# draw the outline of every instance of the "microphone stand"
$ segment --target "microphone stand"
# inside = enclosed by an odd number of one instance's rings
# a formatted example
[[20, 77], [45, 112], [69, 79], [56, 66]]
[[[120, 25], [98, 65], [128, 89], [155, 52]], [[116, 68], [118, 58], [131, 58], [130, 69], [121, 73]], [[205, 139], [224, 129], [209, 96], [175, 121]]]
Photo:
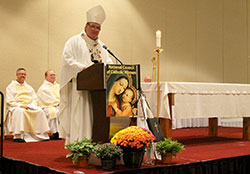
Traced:
[[108, 53], [112, 56], [121, 64], [122, 68], [123, 74], [125, 74], [124, 65], [113, 53], [109, 50], [107, 46], [103, 45], [103, 48], [108, 51]]
[[122, 66], [123, 68], [123, 63], [109, 50], [107, 46], [103, 45], [103, 48], [108, 51], [108, 53], [116, 59]]
[[[4, 133], [3, 131], [4, 123], [3, 119], [4, 115], [4, 95], [0, 90], [1, 100], [1, 125], [0, 123], [1, 129], [1, 140], [0, 144], [1, 144], [0, 150], [1, 149], [0, 155], [0, 159], [1, 169], [3, 166], [3, 141]], [[1, 170], [0, 172], [1, 174]]]

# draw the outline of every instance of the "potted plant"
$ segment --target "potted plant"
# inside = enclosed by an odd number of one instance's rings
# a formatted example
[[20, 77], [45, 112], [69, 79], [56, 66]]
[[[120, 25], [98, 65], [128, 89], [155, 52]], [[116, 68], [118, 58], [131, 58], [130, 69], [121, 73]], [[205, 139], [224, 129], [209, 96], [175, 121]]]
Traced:
[[101, 159], [102, 169], [105, 170], [113, 170], [116, 163], [116, 160], [121, 158], [122, 154], [122, 150], [119, 146], [109, 143], [104, 143], [106, 144], [97, 145], [95, 151], [95, 156], [100, 159]]
[[155, 138], [151, 131], [147, 130], [147, 129], [136, 126], [131, 126], [121, 130], [114, 135], [111, 140], [111, 143], [115, 144], [121, 147], [123, 151], [123, 159], [125, 166], [125, 167], [132, 168], [137, 168], [141, 167], [141, 164], [144, 156], [145, 148], [149, 146], [155, 139]]
[[77, 166], [80, 167], [88, 167], [88, 161], [91, 154], [95, 149], [96, 144], [92, 142], [92, 139], [84, 138], [84, 139], [80, 141], [76, 141], [72, 143], [68, 143], [66, 146], [66, 148], [71, 152], [65, 156], [67, 157], [65, 158], [71, 157], [72, 159], [73, 164], [77, 162]]
[[176, 140], [172, 140], [165, 138], [163, 138], [165, 139], [161, 141], [156, 144], [156, 151], [161, 155], [162, 163], [171, 163], [172, 159], [172, 156], [176, 157], [176, 154], [181, 152], [181, 151], [185, 149], [183, 145], [179, 142]]

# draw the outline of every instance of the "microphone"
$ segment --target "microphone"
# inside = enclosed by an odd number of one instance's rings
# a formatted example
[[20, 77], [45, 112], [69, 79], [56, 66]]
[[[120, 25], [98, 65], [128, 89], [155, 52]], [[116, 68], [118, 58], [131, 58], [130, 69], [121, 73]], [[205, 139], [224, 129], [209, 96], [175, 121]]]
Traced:
[[123, 67], [123, 63], [110, 51], [106, 45], [103, 45], [103, 48], [108, 51], [109, 54], [112, 55]]

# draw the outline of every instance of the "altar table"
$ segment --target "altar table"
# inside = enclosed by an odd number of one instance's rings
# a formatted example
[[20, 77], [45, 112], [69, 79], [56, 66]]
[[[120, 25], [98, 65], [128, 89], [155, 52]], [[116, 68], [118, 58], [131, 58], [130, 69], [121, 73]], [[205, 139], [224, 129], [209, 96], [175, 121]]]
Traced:
[[[209, 118], [209, 135], [213, 136], [217, 136], [218, 118], [243, 118], [243, 140], [250, 140], [250, 84], [217, 83], [208, 83], [186, 82], [160, 82], [160, 92], [159, 115], [161, 121], [161, 125], [163, 132], [168, 138], [172, 138], [172, 119], [191, 118]], [[157, 82], [152, 82], [150, 83], [142, 83], [142, 89], [146, 97], [155, 116], [156, 116], [157, 104]]]

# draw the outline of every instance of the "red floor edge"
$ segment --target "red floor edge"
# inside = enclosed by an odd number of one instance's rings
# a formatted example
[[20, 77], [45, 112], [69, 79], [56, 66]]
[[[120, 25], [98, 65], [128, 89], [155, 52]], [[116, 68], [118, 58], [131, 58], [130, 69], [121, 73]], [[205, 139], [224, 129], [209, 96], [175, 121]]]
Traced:
[[[250, 141], [242, 141], [242, 128], [223, 127], [219, 127], [218, 132], [218, 137], [208, 137], [208, 128], [185, 128], [173, 130], [173, 138], [179, 141], [185, 145], [185, 150], [174, 158], [171, 165], [188, 163], [192, 163], [202, 161], [224, 158], [246, 155], [250, 155]], [[11, 137], [7, 137], [3, 143], [3, 156], [43, 166], [60, 171], [67, 173], [72, 173], [77, 170], [78, 171], [82, 171], [86, 174], [93, 173], [107, 173], [107, 171], [102, 170], [98, 163], [97, 159], [93, 160], [95, 165], [92, 164], [88, 169], [80, 168], [73, 164], [72, 163], [71, 159], [65, 157], [68, 152], [68, 150], [64, 148], [64, 140], [53, 140], [41, 142], [27, 143], [17, 143], [13, 142]], [[119, 171], [128, 170], [122, 165], [121, 161], [114, 171]], [[141, 168], [145, 168], [156, 167], [143, 164]], [[162, 166], [161, 164], [157, 164], [158, 166]]]

